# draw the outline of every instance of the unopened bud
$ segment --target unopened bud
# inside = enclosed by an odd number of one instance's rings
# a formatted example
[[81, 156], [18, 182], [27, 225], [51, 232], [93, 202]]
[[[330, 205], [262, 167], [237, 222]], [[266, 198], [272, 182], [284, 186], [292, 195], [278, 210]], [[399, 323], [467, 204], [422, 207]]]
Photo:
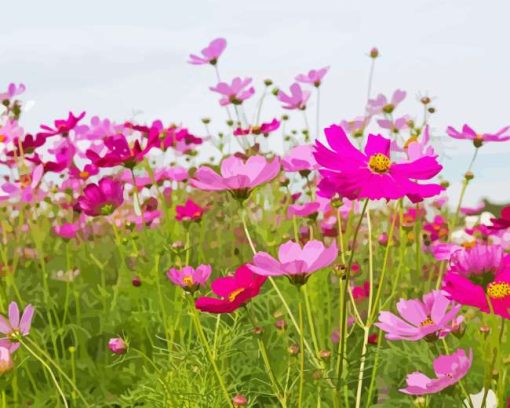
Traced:
[[201, 119], [203, 124], [209, 124], [211, 120], [209, 119], [211, 118], [203, 118]]
[[232, 403], [236, 408], [240, 407], [244, 407], [247, 406], [248, 402], [247, 398], [244, 396], [239, 394], [233, 397], [235, 398], [232, 399]]
[[470, 171], [469, 171], [465, 173], [464, 178], [468, 181], [473, 179], [474, 178], [474, 174]]
[[379, 52], [378, 48], [374, 47], [370, 50], [369, 57], [370, 55], [370, 58], [376, 59], [374, 58], [378, 58], [379, 54]]
[[265, 86], [271, 86], [273, 83], [274, 82], [270, 79], [265, 79], [264, 82]]
[[300, 349], [299, 345], [294, 343], [295, 344], [290, 345], [288, 349], [289, 354], [293, 356], [297, 356], [299, 354], [300, 350]]

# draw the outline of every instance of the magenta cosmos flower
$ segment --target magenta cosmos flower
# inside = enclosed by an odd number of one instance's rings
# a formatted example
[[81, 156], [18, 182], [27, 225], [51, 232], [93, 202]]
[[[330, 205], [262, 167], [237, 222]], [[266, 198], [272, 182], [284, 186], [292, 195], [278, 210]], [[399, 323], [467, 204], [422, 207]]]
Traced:
[[180, 205], [176, 206], [176, 217], [175, 217], [177, 221], [191, 222], [192, 221], [196, 222], [200, 221], [205, 211], [205, 208], [201, 207], [192, 200], [188, 199], [184, 205]]
[[254, 87], [250, 86], [252, 79], [248, 78], [243, 79], [239, 77], [235, 77], [230, 84], [225, 82], [220, 82], [214, 87], [210, 87], [210, 91], [216, 92], [224, 96], [219, 101], [221, 106], [225, 106], [230, 104], [237, 105], [241, 105], [243, 101], [251, 97], [255, 92]]
[[212, 269], [210, 265], [205, 265], [201, 264], [196, 269], [190, 266], [186, 266], [182, 269], [170, 268], [167, 273], [167, 276], [170, 281], [176, 285], [182, 287], [186, 291], [192, 293], [199, 289], [200, 286], [204, 286], [211, 274]]
[[390, 156], [390, 149], [391, 141], [379, 135], [369, 135], [364, 152], [359, 151], [352, 145], [343, 129], [336, 125], [325, 129], [326, 138], [333, 151], [328, 149], [321, 143], [317, 141], [315, 147], [315, 158], [321, 167], [320, 171], [323, 178], [319, 184], [319, 190], [322, 196], [330, 197], [337, 193], [350, 199], [398, 199], [406, 196], [414, 202], [439, 194], [444, 188], [437, 184], [419, 184], [415, 180], [428, 180], [438, 174], [442, 167], [433, 156], [425, 156], [417, 160], [404, 163], [393, 163]]
[[219, 58], [224, 51], [226, 47], [227, 43], [224, 38], [217, 38], [210, 42], [210, 44], [205, 48], [201, 50], [202, 56], [198, 56], [192, 53], [189, 57], [189, 63], [195, 65], [202, 65], [207, 64], [216, 65]]
[[338, 250], [334, 241], [328, 249], [321, 241], [313, 240], [306, 243], [303, 248], [298, 244], [292, 241], [289, 241], [281, 245], [278, 252], [278, 260], [265, 252], [258, 252], [253, 259], [253, 264], [248, 265], [251, 270], [255, 273], [264, 276], [286, 276], [293, 284], [300, 285], [306, 283], [311, 274], [332, 264], [338, 256]]
[[472, 363], [472, 351], [469, 349], [469, 355], [462, 349], [458, 349], [450, 355], [442, 355], [434, 359], [433, 366], [436, 378], [432, 379], [420, 372], [413, 372], [407, 376], [407, 387], [399, 390], [403, 393], [413, 395], [424, 395], [437, 393], [458, 382], [466, 375], [470, 368]]
[[254, 188], [275, 178], [278, 174], [280, 170], [280, 160], [276, 157], [270, 163], [261, 155], [251, 156], [246, 162], [235, 156], [231, 156], [222, 161], [220, 168], [221, 176], [208, 167], [200, 167], [197, 171], [194, 178], [190, 180], [191, 184], [196, 188], [207, 191], [230, 191], [236, 199], [246, 199]]
[[306, 74], [301, 74], [297, 75], [295, 79], [299, 82], [312, 84], [316, 87], [319, 87], [324, 77], [327, 73], [329, 71], [329, 67], [325, 67], [317, 70], [311, 70]]
[[312, 170], [317, 169], [318, 165], [313, 154], [314, 150], [313, 145], [300, 145], [291, 149], [285, 156], [282, 160], [282, 164], [283, 168], [286, 172], [300, 172], [304, 171], [308, 172]]
[[396, 90], [393, 94], [391, 99], [389, 101], [384, 95], [380, 94], [374, 99], [371, 99], [368, 101], [367, 110], [371, 115], [375, 115], [380, 113], [391, 114], [400, 103], [404, 100], [406, 96], [406, 92], [402, 90]]
[[85, 116], [85, 112], [83, 112], [76, 117], [72, 112], [69, 112], [67, 119], [58, 119], [54, 121], [54, 129], [46, 125], [40, 125], [43, 132], [39, 132], [36, 136], [49, 137], [54, 136], [59, 134], [63, 136], [68, 136], [69, 132], [74, 129], [81, 119]]
[[483, 245], [479, 244], [470, 249], [460, 249], [452, 254], [450, 261], [451, 266], [443, 280], [443, 290], [447, 292], [451, 299], [462, 304], [475, 307], [486, 313], [494, 313], [510, 320], [510, 255], [505, 255], [501, 247], [496, 245]]
[[35, 309], [32, 305], [27, 305], [23, 312], [21, 319], [19, 308], [16, 302], [10, 302], [8, 310], [8, 319], [0, 314], [0, 333], [6, 337], [0, 338], [0, 347], [3, 347], [7, 349], [12, 353], [18, 349], [20, 344], [19, 342], [23, 336], [27, 336], [29, 334], [32, 320]]
[[104, 145], [108, 150], [102, 157], [95, 151], [91, 149], [87, 150], [86, 156], [92, 163], [95, 167], [112, 167], [121, 165], [132, 170], [139, 162], [141, 162], [150, 150], [159, 143], [158, 135], [153, 135], [147, 139], [145, 147], [142, 147], [140, 142], [137, 139], [132, 147], [131, 147], [125, 135], [121, 134], [117, 134], [115, 135], [106, 137], [104, 140]]
[[279, 101], [283, 103], [282, 108], [290, 110], [296, 110], [294, 109], [305, 110], [306, 108], [306, 104], [310, 96], [311, 95], [309, 91], [303, 91], [301, 87], [298, 83], [295, 83], [290, 86], [290, 95], [280, 90], [278, 92], [277, 97]]
[[195, 303], [196, 308], [202, 311], [212, 313], [230, 313], [249, 302], [253, 298], [259, 294], [260, 290], [266, 279], [266, 277], [255, 274], [244, 264], [238, 268], [233, 276], [228, 276], [219, 278], [212, 282], [211, 289], [219, 298], [205, 297], [198, 298]]
[[299, 204], [294, 204], [289, 206], [286, 214], [290, 217], [294, 216], [305, 217], [316, 217], [321, 206], [320, 202], [309, 202], [311, 203]]
[[507, 126], [501, 129], [497, 132], [493, 134], [489, 133], [478, 133], [465, 123], [460, 132], [455, 129], [451, 126], [447, 128], [447, 134], [451, 137], [457, 139], [464, 139], [471, 140], [476, 147], [480, 147], [484, 142], [500, 142], [510, 140], [510, 126]]
[[260, 125], [252, 126], [246, 129], [238, 128], [234, 130], [233, 134], [236, 136], [244, 136], [252, 134], [253, 135], [262, 135], [266, 136], [275, 131], [280, 127], [280, 122], [276, 119], [274, 119], [270, 122], [261, 123]]
[[83, 192], [83, 195], [78, 198], [78, 206], [84, 213], [90, 216], [109, 215], [113, 213], [115, 209], [122, 205], [123, 201], [124, 185], [117, 181], [111, 178], [105, 177], [100, 180], [98, 184], [90, 184], [86, 186]]
[[492, 225], [488, 228], [492, 229], [501, 230], [505, 229], [510, 228], [510, 206], [506, 206], [501, 210], [501, 214], [500, 218], [491, 218], [491, 221]]
[[386, 333], [387, 340], [399, 340], [416, 341], [425, 338], [430, 340], [437, 339], [440, 335], [456, 317], [462, 305], [457, 305], [452, 302], [440, 291], [436, 290], [424, 295], [422, 299], [412, 299], [408, 300], [402, 299], [397, 303], [397, 309], [401, 317], [387, 311], [381, 311], [379, 315], [379, 322], [374, 325]]

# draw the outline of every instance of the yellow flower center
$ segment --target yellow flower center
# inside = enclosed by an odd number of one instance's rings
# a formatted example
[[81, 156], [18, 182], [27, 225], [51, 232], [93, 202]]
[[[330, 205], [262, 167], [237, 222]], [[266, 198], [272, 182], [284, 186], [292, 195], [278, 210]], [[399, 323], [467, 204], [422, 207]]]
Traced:
[[191, 276], [186, 276], [183, 278], [183, 282], [189, 287], [193, 286], [194, 284], [193, 277]]
[[434, 324], [433, 320], [429, 317], [428, 317], [422, 322], [421, 322], [419, 326], [422, 327], [423, 327], [427, 326], [432, 325]]
[[372, 155], [369, 159], [369, 166], [372, 171], [379, 174], [383, 174], [389, 171], [389, 170], [391, 166], [391, 161], [389, 157], [381, 153], [376, 153], [378, 154]]
[[7, 136], [2, 134], [0, 134], [0, 143], [2, 143], [6, 140]]
[[490, 298], [495, 299], [502, 299], [507, 297], [510, 296], [510, 284], [506, 282], [491, 282], [487, 287], [487, 293]]
[[79, 177], [82, 179], [87, 179], [89, 176], [90, 175], [89, 172], [85, 171], [81, 171], [79, 174]]
[[237, 298], [237, 296], [245, 290], [244, 288], [240, 288], [230, 293], [229, 297], [228, 295], [228, 299], [231, 303], [232, 302]]

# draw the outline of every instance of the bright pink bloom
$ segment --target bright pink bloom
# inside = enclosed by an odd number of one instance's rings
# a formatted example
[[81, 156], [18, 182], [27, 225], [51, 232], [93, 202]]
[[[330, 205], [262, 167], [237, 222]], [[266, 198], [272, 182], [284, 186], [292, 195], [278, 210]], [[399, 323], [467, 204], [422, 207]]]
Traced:
[[492, 308], [494, 313], [510, 320], [510, 255], [505, 255], [501, 247], [494, 245], [480, 245], [470, 249], [462, 249], [453, 253], [450, 260], [451, 266], [443, 280], [443, 290], [447, 292], [451, 299], [462, 304], [475, 307], [486, 313], [490, 313]]
[[312, 145], [300, 145], [291, 149], [285, 156], [282, 160], [282, 166], [285, 171], [290, 172], [310, 171], [318, 168], [318, 165], [313, 154], [314, 150]]
[[53, 232], [59, 236], [66, 239], [71, 239], [76, 237], [77, 233], [81, 230], [83, 226], [79, 223], [65, 223], [61, 225], [57, 225], [53, 227]]
[[9, 371], [13, 368], [13, 362], [11, 353], [9, 349], [5, 347], [0, 346], [0, 375], [1, 375]]
[[70, 111], [67, 119], [58, 119], [54, 121], [54, 129], [46, 125], [40, 125], [43, 132], [39, 132], [36, 136], [49, 137], [54, 136], [59, 134], [63, 136], [68, 136], [69, 132], [74, 129], [80, 120], [85, 116], [85, 112], [82, 112], [80, 115], [76, 116]]
[[211, 274], [212, 269], [210, 265], [200, 265], [195, 269], [190, 266], [186, 266], [181, 269], [171, 268], [167, 271], [167, 276], [170, 281], [176, 285], [182, 287], [186, 291], [192, 293], [199, 289], [200, 286], [204, 286]]
[[299, 204], [294, 204], [289, 206], [286, 214], [290, 217], [294, 216], [303, 217], [307, 217], [317, 215], [320, 208], [320, 203], [316, 202], [309, 202], [311, 203]]
[[220, 277], [211, 283], [211, 290], [220, 298], [204, 297], [198, 298], [195, 303], [196, 308], [202, 311], [212, 313], [230, 313], [249, 302], [253, 298], [259, 294], [260, 290], [266, 279], [266, 277], [255, 274], [245, 264], [238, 268], [233, 276]]
[[202, 65], [207, 64], [216, 65], [218, 59], [226, 48], [227, 43], [224, 38], [217, 38], [210, 42], [208, 46], [201, 51], [202, 56], [198, 56], [192, 53], [189, 57], [189, 63], [195, 65]]
[[491, 218], [492, 225], [488, 228], [499, 230], [510, 228], [510, 206], [509, 206], [502, 208], [500, 218]]
[[241, 159], [235, 156], [231, 156], [223, 160], [220, 167], [220, 175], [208, 167], [203, 166], [198, 169], [194, 178], [189, 181], [196, 188], [207, 191], [231, 191], [235, 198], [246, 199], [254, 188], [275, 178], [278, 174], [280, 170], [280, 160], [276, 157], [269, 163], [264, 156], [257, 155], [251, 157], [245, 162]]
[[176, 206], [176, 217], [175, 217], [177, 221], [186, 221], [188, 222], [193, 221], [195, 222], [200, 221], [206, 209], [201, 207], [192, 200], [188, 199], [184, 205], [180, 205]]
[[431, 242], [447, 238], [449, 229], [448, 228], [448, 224], [446, 220], [441, 216], [435, 216], [432, 222], [426, 222], [423, 226], [423, 230], [427, 233], [428, 241]]
[[306, 104], [310, 96], [311, 95], [309, 91], [303, 91], [301, 87], [298, 83], [295, 83], [290, 86], [290, 94], [287, 94], [279, 89], [277, 96], [278, 100], [283, 103], [283, 109], [296, 110], [294, 109], [305, 110], [306, 108]]
[[453, 303], [440, 291], [436, 290], [424, 295], [422, 299], [412, 299], [408, 300], [402, 299], [397, 303], [397, 309], [402, 319], [389, 311], [381, 311], [379, 315], [379, 322], [374, 325], [386, 332], [386, 338], [389, 340], [399, 340], [416, 341], [425, 338], [437, 338], [442, 330], [457, 316], [461, 306]]
[[126, 353], [128, 349], [128, 346], [124, 339], [120, 338], [111, 338], [108, 343], [108, 346], [111, 352], [117, 354], [121, 355]]
[[507, 126], [501, 129], [497, 132], [493, 134], [489, 133], [478, 133], [474, 131], [471, 127], [465, 124], [460, 132], [455, 129], [451, 126], [447, 128], [447, 134], [451, 137], [457, 139], [465, 139], [473, 141], [473, 142], [476, 147], [480, 147], [484, 142], [500, 142], [510, 140], [510, 126]]
[[400, 103], [406, 96], [406, 92], [401, 90], [396, 90], [393, 94], [389, 102], [385, 95], [380, 94], [374, 99], [369, 99], [368, 103], [367, 110], [371, 115], [375, 115], [380, 113], [391, 114]]
[[442, 167], [434, 157], [426, 156], [414, 161], [405, 163], [392, 163], [390, 156], [390, 147], [391, 141], [379, 135], [369, 135], [364, 153], [354, 147], [341, 127], [334, 125], [324, 130], [333, 152], [317, 141], [315, 147], [315, 158], [322, 167], [320, 171], [323, 178], [319, 184], [319, 191], [322, 195], [330, 197], [337, 193], [350, 199], [398, 199], [406, 196], [414, 202], [439, 194], [444, 188], [437, 184], [419, 184], [414, 180], [427, 180], [435, 176], [441, 171]]
[[0, 333], [6, 336], [0, 339], [0, 346], [8, 349], [12, 353], [18, 349], [20, 345], [19, 342], [23, 336], [27, 336], [29, 334], [32, 320], [35, 309], [31, 304], [27, 305], [23, 312], [21, 319], [19, 308], [16, 302], [12, 302], [9, 304], [8, 315], [8, 319], [0, 314]]
[[353, 286], [351, 290], [352, 294], [353, 297], [355, 301], [359, 302], [369, 297], [370, 293], [370, 283], [369, 281], [365, 281], [362, 285], [358, 286]]
[[306, 74], [301, 74], [297, 75], [295, 79], [299, 82], [312, 84], [316, 87], [320, 86], [323, 79], [329, 69], [329, 67], [325, 67], [317, 70], [311, 70]]
[[437, 393], [458, 382], [466, 375], [470, 368], [472, 363], [472, 351], [469, 349], [469, 355], [462, 349], [458, 349], [450, 355], [441, 355], [433, 361], [433, 366], [436, 378], [432, 379], [420, 372], [413, 372], [407, 376], [407, 387], [400, 390], [401, 392], [412, 395], [424, 395]]
[[246, 129], [238, 128], [234, 130], [233, 134], [236, 136], [245, 136], [250, 134], [257, 135], [263, 134], [262, 135], [266, 136], [275, 131], [280, 127], [280, 123], [277, 119], [273, 119], [271, 122], [263, 123], [257, 126], [251, 126]]
[[100, 180], [98, 184], [90, 184], [86, 186], [83, 192], [83, 195], [78, 198], [78, 206], [84, 213], [90, 216], [109, 215], [113, 213], [115, 209], [122, 205], [123, 201], [124, 185], [117, 181], [111, 178], [105, 177]]
[[0, 200], [10, 199], [14, 198], [26, 203], [30, 203], [41, 196], [39, 189], [40, 184], [44, 174], [44, 169], [42, 165], [37, 165], [32, 169], [31, 173], [20, 176], [20, 180], [15, 183], [4, 183], [0, 188], [9, 195], [7, 196], [0, 196]]
[[253, 259], [253, 264], [247, 265], [253, 272], [263, 276], [286, 276], [293, 283], [299, 285], [305, 284], [311, 274], [332, 264], [336, 259], [338, 254], [338, 250], [334, 241], [328, 249], [321, 241], [313, 240], [306, 243], [303, 248], [297, 243], [290, 241], [280, 245], [278, 253], [278, 260], [265, 252], [260, 252], [256, 253]]
[[155, 137], [148, 139], [146, 144], [143, 148], [138, 140], [135, 141], [133, 147], [130, 146], [126, 137], [122, 133], [104, 138], [104, 146], [109, 150], [102, 158], [98, 153], [91, 149], [87, 150], [86, 156], [96, 167], [112, 167], [120, 165], [130, 169], [134, 168], [138, 163], [142, 161], [149, 151], [155, 146], [159, 139]]
[[239, 105], [243, 103], [243, 101], [251, 97], [255, 92], [254, 87], [250, 86], [252, 79], [248, 78], [243, 79], [239, 77], [237, 77], [232, 80], [231, 84], [224, 82], [220, 82], [214, 87], [210, 87], [211, 91], [219, 93], [224, 96], [220, 100], [220, 105], [225, 106], [230, 104]]

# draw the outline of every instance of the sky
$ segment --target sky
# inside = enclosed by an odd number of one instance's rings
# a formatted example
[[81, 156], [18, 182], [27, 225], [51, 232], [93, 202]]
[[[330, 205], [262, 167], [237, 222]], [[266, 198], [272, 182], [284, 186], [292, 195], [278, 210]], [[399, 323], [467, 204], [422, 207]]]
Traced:
[[[226, 37], [228, 45], [219, 65], [222, 77], [250, 76], [259, 86], [266, 77], [285, 89], [291, 84], [296, 74], [324, 66], [331, 67], [321, 89], [321, 126], [362, 115], [366, 99], [370, 47], [377, 46], [382, 54], [375, 67], [373, 93], [391, 94], [397, 88], [407, 90], [408, 96], [401, 112], [421, 117], [421, 106], [416, 101], [420, 95], [430, 95], [438, 112], [431, 119], [432, 133], [443, 147], [441, 159], [445, 167], [444, 175], [452, 184], [449, 194], [454, 202], [460, 191], [460, 182], [473, 153], [473, 147], [468, 141], [452, 141], [444, 134], [447, 126], [461, 127], [465, 122], [481, 132], [493, 132], [510, 123], [508, 97], [510, 93], [508, 39], [505, 29], [510, 11], [510, 2], [469, 0], [401, 0], [373, 1], [317, 0], [262, 0], [247, 2], [236, 0], [141, 1], [123, 0], [90, 0], [86, 2], [26, 0], [22, 2], [6, 2], [1, 6], [4, 17], [0, 30], [1, 88], [11, 82], [24, 82], [27, 86], [26, 98], [36, 102], [22, 120], [25, 130], [35, 130], [42, 123], [49, 123], [73, 110], [121, 121], [133, 117], [140, 121], [160, 120], [184, 124], [197, 134], [203, 131], [200, 119], [207, 116], [213, 118], [213, 125], [224, 120], [224, 114], [208, 87], [215, 84], [215, 73], [209, 66], [197, 67], [186, 63], [189, 53], [197, 52], [217, 37]], [[475, 178], [466, 196], [465, 204], [474, 204], [483, 196], [500, 203], [510, 202], [510, 142], [483, 146], [474, 167]], [[275, 100], [264, 106], [263, 118], [269, 119], [281, 113]], [[315, 107], [310, 103], [312, 120]]]

